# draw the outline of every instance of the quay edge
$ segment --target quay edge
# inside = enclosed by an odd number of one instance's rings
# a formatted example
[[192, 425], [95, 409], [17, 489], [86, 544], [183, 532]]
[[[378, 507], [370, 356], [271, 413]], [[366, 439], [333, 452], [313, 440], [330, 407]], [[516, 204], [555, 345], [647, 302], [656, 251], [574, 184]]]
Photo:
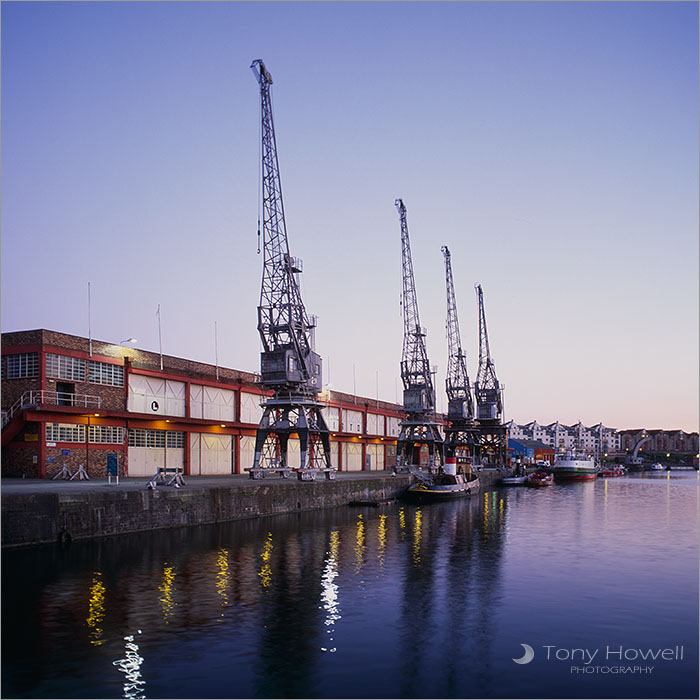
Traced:
[[[348, 505], [351, 501], [392, 499], [404, 492], [413, 481], [410, 475], [374, 475], [367, 477], [359, 475], [330, 481], [305, 482], [267, 479], [260, 481], [240, 478], [228, 483], [223, 479], [196, 482], [190, 478], [184, 488], [159, 487], [155, 490], [146, 489], [143, 480], [117, 486], [95, 481], [89, 484], [57, 483], [54, 490], [45, 482], [40, 485], [13, 479], [17, 487], [2, 488], [2, 547], [6, 548], [91, 538], [169, 528], [207, 524], [287, 513]], [[482, 477], [482, 490], [493, 485], [495, 475], [485, 473]]]

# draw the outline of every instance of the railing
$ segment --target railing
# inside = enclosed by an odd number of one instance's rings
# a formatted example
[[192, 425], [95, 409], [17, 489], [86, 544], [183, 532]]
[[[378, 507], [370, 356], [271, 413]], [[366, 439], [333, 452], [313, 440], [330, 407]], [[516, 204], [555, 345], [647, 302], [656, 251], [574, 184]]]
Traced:
[[2, 429], [8, 424], [19, 410], [33, 406], [45, 405], [66, 406], [90, 409], [99, 409], [101, 406], [101, 397], [89, 395], [60, 392], [48, 390], [41, 390], [37, 391], [29, 391], [24, 393], [9, 410], [2, 412]]

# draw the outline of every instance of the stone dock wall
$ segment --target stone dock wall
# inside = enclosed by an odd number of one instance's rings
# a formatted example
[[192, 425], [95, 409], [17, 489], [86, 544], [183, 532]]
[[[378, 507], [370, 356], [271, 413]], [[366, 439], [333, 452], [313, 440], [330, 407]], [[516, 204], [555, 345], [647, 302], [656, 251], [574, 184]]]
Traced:
[[[407, 475], [367, 478], [357, 478], [309, 482], [289, 481], [247, 480], [230, 485], [204, 487], [190, 484], [182, 488], [135, 489], [101, 487], [74, 491], [27, 489], [20, 492], [2, 492], [2, 547], [48, 543], [175, 527], [206, 524], [307, 510], [340, 506], [359, 500], [378, 501], [398, 497], [410, 484], [413, 478]], [[492, 487], [494, 479], [485, 473], [482, 477], [482, 490]]]

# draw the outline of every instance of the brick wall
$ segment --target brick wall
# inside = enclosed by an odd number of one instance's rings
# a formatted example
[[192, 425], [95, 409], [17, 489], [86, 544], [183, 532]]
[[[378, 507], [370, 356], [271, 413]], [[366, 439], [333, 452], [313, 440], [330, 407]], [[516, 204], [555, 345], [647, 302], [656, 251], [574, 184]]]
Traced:
[[28, 378], [6, 379], [2, 380], [2, 410], [9, 410], [20, 397], [27, 391], [39, 391], [41, 387], [39, 376], [35, 378]]
[[[78, 470], [81, 463], [91, 478], [107, 478], [107, 458], [108, 454], [118, 455], [119, 475], [125, 477], [123, 452], [116, 446], [98, 446], [91, 443], [87, 451], [85, 444], [73, 443], [65, 447], [46, 447], [46, 479], [52, 479], [65, 465], [73, 476]], [[68, 455], [63, 454], [63, 450], [70, 450]], [[51, 458], [54, 462], [48, 462]]]
[[11, 447], [2, 448], [2, 463], [3, 461], [2, 475], [7, 477], [28, 478], [39, 478], [38, 448], [29, 446], [18, 446], [14, 445]]

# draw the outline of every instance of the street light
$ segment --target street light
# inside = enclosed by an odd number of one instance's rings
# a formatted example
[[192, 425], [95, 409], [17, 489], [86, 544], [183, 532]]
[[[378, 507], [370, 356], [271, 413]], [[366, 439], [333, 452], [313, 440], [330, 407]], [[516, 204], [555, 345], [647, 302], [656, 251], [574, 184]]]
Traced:
[[139, 341], [135, 338], [131, 337], [124, 340], [121, 340], [119, 344], [122, 345], [123, 345], [126, 343], [135, 343]]

